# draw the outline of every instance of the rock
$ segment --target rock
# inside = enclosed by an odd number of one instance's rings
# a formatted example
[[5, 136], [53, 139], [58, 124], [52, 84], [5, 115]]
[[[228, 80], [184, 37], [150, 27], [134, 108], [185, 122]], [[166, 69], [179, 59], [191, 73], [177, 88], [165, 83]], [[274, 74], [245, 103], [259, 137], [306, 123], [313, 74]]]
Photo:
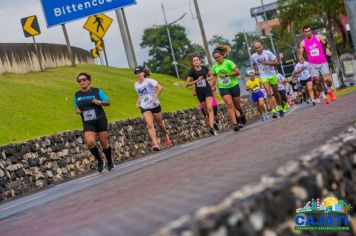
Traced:
[[1, 168], [0, 171], [0, 178], [4, 176], [5, 174]]
[[44, 184], [43, 181], [39, 180], [38, 179], [35, 183], [36, 186], [40, 188], [42, 188]]
[[74, 178], [76, 175], [75, 171], [70, 171], [69, 176], [72, 178]]
[[17, 177], [20, 178], [24, 177], [26, 174], [25, 170], [24, 169], [20, 169], [15, 172]]
[[35, 176], [36, 181], [37, 180], [42, 179], [44, 179], [44, 176], [42, 172], [38, 172]]
[[68, 173], [68, 169], [66, 167], [62, 167], [61, 169], [63, 174], [67, 174]]
[[23, 165], [21, 164], [14, 164], [16, 165], [11, 165], [6, 168], [6, 170], [11, 171], [15, 171], [21, 168], [23, 168]]
[[52, 171], [48, 170], [47, 169], [46, 174], [48, 178], [53, 178], [53, 174]]

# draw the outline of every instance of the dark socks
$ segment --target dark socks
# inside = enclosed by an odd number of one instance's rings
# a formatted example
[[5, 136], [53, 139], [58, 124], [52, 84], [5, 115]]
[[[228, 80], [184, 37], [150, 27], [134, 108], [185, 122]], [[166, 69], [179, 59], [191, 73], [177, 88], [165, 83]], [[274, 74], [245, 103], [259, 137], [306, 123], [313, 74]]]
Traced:
[[103, 160], [101, 159], [99, 151], [97, 147], [95, 146], [94, 148], [90, 149], [89, 149], [92, 154], [95, 158], [95, 159], [99, 161], [99, 162]]
[[103, 149], [103, 151], [105, 155], [109, 165], [113, 164], [112, 154], [112, 150], [111, 147], [106, 148], [108, 149]]

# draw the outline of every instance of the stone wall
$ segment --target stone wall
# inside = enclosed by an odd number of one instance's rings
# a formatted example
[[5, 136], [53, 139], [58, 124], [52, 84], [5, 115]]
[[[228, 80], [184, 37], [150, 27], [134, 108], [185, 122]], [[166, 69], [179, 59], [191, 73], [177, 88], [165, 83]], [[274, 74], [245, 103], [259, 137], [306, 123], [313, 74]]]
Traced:
[[[303, 156], [299, 160], [290, 162], [278, 169], [273, 174], [262, 177], [258, 184], [246, 186], [242, 189], [233, 193], [219, 204], [199, 209], [195, 214], [183, 216], [160, 230], [157, 234], [161, 236], [174, 235], [201, 236], [213, 235], [217, 236], [232, 235], [255, 236], [316, 235], [338, 235], [343, 236], [350, 235], [356, 235], [356, 123], [345, 132], [331, 140], [326, 144], [315, 150], [309, 155]], [[301, 233], [294, 230], [294, 221], [295, 211], [312, 198], [323, 198], [331, 195], [344, 200], [353, 206], [348, 216], [350, 223], [351, 231], [339, 232], [324, 232], [318, 231]]]
[[[96, 167], [96, 163], [89, 151], [83, 143], [82, 131], [77, 130], [57, 134], [52, 136], [35, 139], [24, 143], [7, 145], [0, 148], [0, 202], [18, 196], [38, 190], [47, 186], [49, 186], [86, 174]], [[144, 121], [140, 118], [136, 118], [110, 124], [109, 132], [111, 145], [113, 148], [114, 158], [116, 163], [137, 158], [151, 152], [151, 146], [145, 126]], [[182, 110], [172, 113], [164, 113], [163, 116], [167, 126], [169, 134], [174, 145], [192, 141], [208, 136], [208, 130], [205, 126], [204, 119], [201, 113], [198, 109], [191, 109], [189, 110]], [[243, 98], [242, 103], [248, 118], [250, 122], [258, 115], [254, 105], [248, 99]], [[219, 115], [223, 129], [229, 128], [230, 123], [225, 106], [219, 106]]]
[[[29, 43], [0, 43], [0, 74], [5, 72], [20, 73], [25, 73], [31, 71], [40, 71], [40, 67], [37, 55], [35, 49], [34, 45]], [[48, 68], [57, 67], [67, 65], [71, 65], [71, 63], [67, 49], [66, 45], [40, 43], [37, 44], [40, 54], [42, 58], [42, 68]], [[72, 47], [72, 50], [75, 56], [75, 60], [77, 64], [93, 64], [94, 62], [89, 52], [83, 49], [75, 47]]]

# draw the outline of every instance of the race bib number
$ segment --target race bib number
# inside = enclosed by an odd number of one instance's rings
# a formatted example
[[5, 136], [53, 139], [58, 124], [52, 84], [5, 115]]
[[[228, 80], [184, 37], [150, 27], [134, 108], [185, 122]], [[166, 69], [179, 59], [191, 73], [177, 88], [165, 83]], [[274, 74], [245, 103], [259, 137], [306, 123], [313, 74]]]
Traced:
[[152, 99], [153, 99], [151, 95], [148, 95], [144, 96], [141, 100], [142, 106], [146, 106], [152, 103]]
[[231, 83], [230, 77], [224, 77], [226, 78], [221, 78], [221, 83], [224, 85], [230, 85]]
[[253, 90], [253, 92], [257, 92], [260, 91], [260, 87], [254, 87]]
[[302, 71], [302, 77], [305, 78], [309, 76], [309, 75], [308, 71]]
[[199, 81], [196, 83], [197, 88], [198, 87], [206, 87], [206, 80], [204, 79]]
[[320, 55], [319, 49], [317, 48], [315, 48], [310, 51], [311, 56], [315, 57]]
[[84, 121], [90, 121], [95, 120], [97, 119], [95, 109], [90, 110], [84, 111], [83, 112], [83, 117]]

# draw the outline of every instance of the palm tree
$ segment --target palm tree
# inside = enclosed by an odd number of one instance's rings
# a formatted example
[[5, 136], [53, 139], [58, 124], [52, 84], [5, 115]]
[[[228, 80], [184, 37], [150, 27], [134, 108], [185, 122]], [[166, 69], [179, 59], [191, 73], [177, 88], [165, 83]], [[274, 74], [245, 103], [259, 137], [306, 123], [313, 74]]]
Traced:
[[[345, 9], [343, 0], [321, 0], [317, 1], [305, 0], [277, 0], [278, 8], [280, 13], [279, 17], [281, 21], [281, 25], [282, 29], [287, 29], [287, 28], [307, 19], [312, 20], [316, 20], [321, 19], [325, 26], [326, 32], [331, 46], [335, 49], [335, 45], [334, 36], [335, 29], [338, 29], [342, 33], [344, 45], [347, 39], [345, 30], [342, 25], [340, 18], [341, 15], [345, 14]], [[335, 50], [334, 51], [332, 58], [335, 70], [338, 75], [340, 74], [341, 68], [338, 56]], [[341, 84], [344, 84], [341, 79]]]

